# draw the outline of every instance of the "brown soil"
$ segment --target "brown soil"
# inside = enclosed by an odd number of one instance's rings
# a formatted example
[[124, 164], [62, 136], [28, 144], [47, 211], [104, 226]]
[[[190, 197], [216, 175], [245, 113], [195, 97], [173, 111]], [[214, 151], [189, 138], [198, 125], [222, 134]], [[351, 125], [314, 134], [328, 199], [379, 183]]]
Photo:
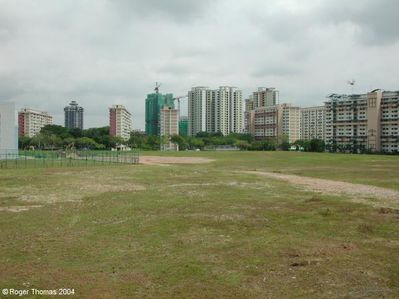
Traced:
[[140, 164], [151, 165], [155, 165], [176, 164], [199, 164], [208, 163], [213, 161], [212, 159], [195, 157], [174, 157], [152, 156], [140, 156]]
[[[385, 188], [367, 185], [350, 183], [338, 181], [292, 175], [271, 172], [249, 171], [243, 171], [246, 173], [261, 175], [270, 177], [272, 178], [284, 180], [292, 184], [302, 186], [307, 190], [320, 192], [331, 195], [338, 194], [351, 196], [350, 197], [355, 201], [369, 204], [378, 207], [386, 207], [395, 208], [399, 207], [399, 191]], [[379, 201], [372, 201], [373, 198]]]
[[15, 212], [15, 213], [29, 210], [33, 208], [38, 208], [43, 206], [41, 205], [29, 205], [25, 206], [16, 206], [4, 207], [0, 207], [0, 213], [1, 211], [10, 212]]

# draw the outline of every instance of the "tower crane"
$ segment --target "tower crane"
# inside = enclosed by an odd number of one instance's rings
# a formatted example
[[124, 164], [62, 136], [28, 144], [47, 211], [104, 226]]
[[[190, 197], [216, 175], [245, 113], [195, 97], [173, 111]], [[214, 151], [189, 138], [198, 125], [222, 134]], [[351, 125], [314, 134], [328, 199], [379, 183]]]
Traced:
[[174, 98], [175, 102], [177, 99], [178, 104], [178, 108], [179, 114], [180, 116], [180, 100], [188, 97], [188, 95], [183, 95], [185, 96], [178, 96]]
[[161, 83], [157, 82], [156, 81], [155, 88], [154, 89], [157, 94], [159, 93], [159, 88], [161, 85]]

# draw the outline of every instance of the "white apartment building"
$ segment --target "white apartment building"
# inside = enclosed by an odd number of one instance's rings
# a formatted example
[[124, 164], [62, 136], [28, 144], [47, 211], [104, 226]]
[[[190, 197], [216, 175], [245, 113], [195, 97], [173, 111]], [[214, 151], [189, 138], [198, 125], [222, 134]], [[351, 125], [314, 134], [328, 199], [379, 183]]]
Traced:
[[193, 87], [188, 93], [188, 116], [189, 120], [188, 125], [188, 136], [194, 136], [200, 132], [205, 132], [210, 125], [210, 119], [207, 119], [207, 116], [211, 115], [211, 107], [209, 93], [210, 91], [208, 87]]
[[333, 94], [328, 97], [328, 101], [325, 103], [326, 109], [326, 142], [333, 151], [358, 152], [364, 151], [381, 152], [399, 152], [399, 91], [388, 91], [374, 90], [366, 94], [343, 95]]
[[283, 120], [282, 129], [282, 134], [288, 138], [288, 143], [293, 143], [301, 139], [301, 108], [287, 104], [282, 104], [283, 111], [282, 122]]
[[53, 124], [53, 117], [46, 112], [36, 110], [27, 108], [23, 108], [18, 114], [18, 128], [19, 136], [25, 136], [32, 137], [39, 133], [44, 126]]
[[178, 145], [170, 141], [170, 136], [179, 134], [179, 111], [170, 107], [165, 107], [160, 110], [160, 135], [167, 139], [161, 143], [161, 150], [167, 151], [171, 150], [178, 151]]
[[199, 132], [203, 131], [213, 133], [220, 132], [224, 135], [227, 135], [231, 133], [241, 133], [243, 129], [242, 94], [241, 90], [235, 87], [222, 86], [218, 88], [220, 89], [212, 90], [206, 87], [195, 87], [188, 93], [188, 107], [189, 123], [188, 128], [190, 136], [194, 136]]
[[132, 117], [130, 112], [122, 105], [114, 105], [109, 108], [110, 135], [111, 136], [124, 138], [122, 139], [127, 140], [130, 138], [130, 134], [132, 130]]
[[325, 140], [325, 124], [326, 110], [325, 106], [316, 106], [314, 107], [301, 108], [301, 139], [305, 140], [318, 139]]

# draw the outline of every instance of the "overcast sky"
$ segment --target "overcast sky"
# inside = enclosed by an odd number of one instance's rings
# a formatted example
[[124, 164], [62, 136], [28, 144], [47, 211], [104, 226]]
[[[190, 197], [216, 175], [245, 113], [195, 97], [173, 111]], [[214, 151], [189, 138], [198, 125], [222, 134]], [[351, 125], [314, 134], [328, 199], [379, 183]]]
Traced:
[[355, 92], [362, 93], [375, 88], [399, 90], [399, 1], [395, 0], [217, 0], [26, 0], [0, 0], [0, 101], [15, 101], [18, 108], [27, 107], [45, 110], [54, 116], [56, 124], [63, 124], [63, 108], [72, 98], [85, 108], [85, 128], [108, 125], [108, 107], [113, 104], [124, 104], [133, 115], [134, 129], [144, 129], [145, 101], [146, 94], [152, 92], [156, 81], [162, 82], [161, 91], [183, 96], [191, 87], [200, 85], [215, 88], [221, 85], [230, 85], [242, 88], [244, 99], [259, 86], [274, 87], [280, 90], [280, 101], [306, 106], [322, 104], [328, 94], [352, 92], [346, 81], [356, 79]]

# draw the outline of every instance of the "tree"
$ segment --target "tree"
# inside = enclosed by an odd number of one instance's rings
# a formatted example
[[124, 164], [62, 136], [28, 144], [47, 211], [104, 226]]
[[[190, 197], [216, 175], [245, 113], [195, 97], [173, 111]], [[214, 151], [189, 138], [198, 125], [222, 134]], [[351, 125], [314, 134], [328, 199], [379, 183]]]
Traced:
[[191, 149], [203, 149], [204, 145], [205, 145], [203, 140], [199, 138], [191, 138], [189, 141], [189, 145]]
[[67, 128], [57, 125], [47, 125], [42, 128], [41, 129], [40, 133], [46, 135], [55, 135], [63, 139], [68, 137], [72, 137]]
[[24, 149], [28, 148], [31, 142], [31, 138], [27, 136], [20, 136], [18, 139], [19, 147], [20, 149]]
[[144, 148], [146, 143], [147, 143], [147, 138], [145, 134], [140, 132], [132, 132], [130, 135], [130, 137], [128, 143], [130, 147], [135, 148]]
[[171, 139], [171, 142], [178, 144], [180, 152], [181, 151], [186, 150], [188, 147], [188, 143], [186, 139], [180, 135], [172, 135], [170, 141]]
[[325, 144], [324, 140], [318, 139], [311, 139], [309, 143], [309, 151], [312, 152], [324, 152], [325, 150]]
[[249, 144], [248, 141], [244, 140], [237, 140], [234, 145], [240, 149], [241, 150], [247, 150], [249, 148]]
[[97, 149], [99, 146], [93, 139], [86, 137], [76, 138], [76, 147], [80, 149]]

